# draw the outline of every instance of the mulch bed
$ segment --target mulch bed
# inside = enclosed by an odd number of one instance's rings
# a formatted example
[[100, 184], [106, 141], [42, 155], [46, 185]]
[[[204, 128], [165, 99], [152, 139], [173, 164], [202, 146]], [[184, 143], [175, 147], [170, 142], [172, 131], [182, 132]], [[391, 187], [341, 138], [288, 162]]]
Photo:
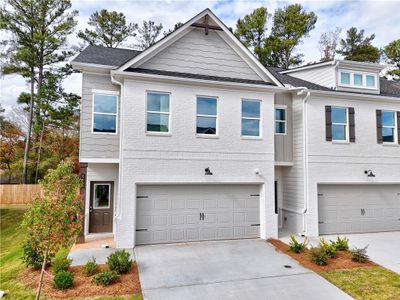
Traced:
[[351, 260], [351, 253], [348, 251], [336, 251], [336, 257], [328, 259], [328, 264], [324, 266], [320, 266], [311, 261], [309, 254], [309, 250], [299, 253], [295, 253], [291, 251], [288, 245], [279, 240], [270, 239], [266, 241], [274, 246], [277, 250], [282, 252], [288, 255], [297, 261], [303, 266], [316, 272], [318, 272], [341, 269], [347, 269], [377, 266], [374, 262], [370, 261], [365, 263], [361, 263], [355, 262]]
[[[91, 282], [92, 278], [84, 276], [82, 272], [82, 266], [69, 267], [69, 271], [73, 272], [74, 276], [74, 283], [72, 288], [65, 290], [60, 290], [53, 288], [53, 279], [48, 275], [44, 273], [44, 282], [42, 291], [46, 296], [51, 298], [88, 297], [111, 295], [130, 295], [140, 293], [141, 289], [137, 266], [134, 262], [130, 273], [126, 274], [122, 274], [119, 281], [115, 283], [105, 287], [97, 285]], [[36, 289], [38, 282], [40, 272], [32, 269], [27, 269], [20, 274], [21, 281], [31, 288]], [[107, 265], [99, 265], [100, 270], [108, 270]]]

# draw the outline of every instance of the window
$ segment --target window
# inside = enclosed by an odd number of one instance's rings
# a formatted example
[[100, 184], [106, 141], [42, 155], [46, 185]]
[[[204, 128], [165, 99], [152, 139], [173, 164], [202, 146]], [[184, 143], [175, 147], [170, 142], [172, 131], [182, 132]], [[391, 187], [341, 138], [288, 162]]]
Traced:
[[363, 78], [362, 74], [354, 74], [354, 85], [358, 86], [362, 86], [363, 84]]
[[109, 184], [94, 184], [94, 191], [93, 208], [97, 209], [101, 209], [110, 208], [110, 197], [111, 185]]
[[348, 113], [347, 108], [337, 107], [332, 107], [331, 115], [332, 121], [332, 140], [335, 141], [347, 141], [348, 139]]
[[341, 83], [347, 85], [351, 84], [350, 83], [350, 73], [346, 72], [341, 72]]
[[247, 100], [242, 100], [242, 110], [241, 131], [241, 135], [243, 136], [256, 137], [260, 137], [260, 101], [256, 100], [249, 100], [245, 99]]
[[390, 111], [382, 111], [382, 138], [384, 143], [395, 143], [396, 141], [396, 130], [397, 126], [396, 121], [397, 123], [396, 116], [396, 112]]
[[374, 88], [375, 86], [375, 76], [370, 75], [366, 75], [366, 83], [367, 87], [371, 87]]
[[93, 132], [98, 133], [116, 133], [117, 129], [117, 95], [94, 94], [93, 99]]
[[169, 133], [170, 125], [169, 127], [170, 111], [170, 94], [166, 93], [152, 92], [147, 92], [147, 132], [158, 132]]
[[286, 133], [286, 108], [275, 108], [275, 134], [280, 135], [285, 135]]
[[217, 98], [200, 96], [197, 99], [197, 106], [196, 129], [196, 134], [213, 135], [217, 135]]

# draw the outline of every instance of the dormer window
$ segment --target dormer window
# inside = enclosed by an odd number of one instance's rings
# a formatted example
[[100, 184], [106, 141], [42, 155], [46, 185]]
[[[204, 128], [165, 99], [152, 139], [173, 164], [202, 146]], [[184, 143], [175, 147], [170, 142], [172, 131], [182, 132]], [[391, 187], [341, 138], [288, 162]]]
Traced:
[[377, 75], [375, 74], [361, 72], [357, 72], [345, 70], [340, 70], [339, 72], [340, 76], [339, 81], [339, 86], [344, 87], [364, 88], [367, 89], [377, 89]]

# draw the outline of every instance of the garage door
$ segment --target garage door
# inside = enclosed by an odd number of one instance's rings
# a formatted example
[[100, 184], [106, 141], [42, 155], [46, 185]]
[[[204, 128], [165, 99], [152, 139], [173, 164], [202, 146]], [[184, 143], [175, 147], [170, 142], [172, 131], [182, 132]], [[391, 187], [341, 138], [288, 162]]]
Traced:
[[259, 186], [254, 185], [162, 185], [160, 186], [139, 186], [137, 193], [137, 212], [136, 235], [136, 244], [152, 244], [207, 240], [250, 238], [259, 237], [259, 218], [260, 213], [259, 204]]
[[321, 185], [318, 187], [319, 209], [319, 226], [320, 234], [353, 233], [374, 232], [400, 230], [400, 185]]

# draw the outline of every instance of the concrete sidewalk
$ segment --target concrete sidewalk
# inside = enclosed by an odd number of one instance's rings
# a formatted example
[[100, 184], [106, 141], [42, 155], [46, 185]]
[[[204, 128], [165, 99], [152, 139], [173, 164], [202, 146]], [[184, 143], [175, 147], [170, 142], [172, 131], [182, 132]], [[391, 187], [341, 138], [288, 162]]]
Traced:
[[219, 241], [162, 245], [142, 246], [135, 247], [135, 251], [144, 299], [192, 299], [278, 299], [283, 300], [287, 299], [328, 300], [351, 299], [349, 296], [313, 272], [304, 268], [288, 256], [276, 251], [274, 247], [261, 240], [239, 240], [235, 241]]

